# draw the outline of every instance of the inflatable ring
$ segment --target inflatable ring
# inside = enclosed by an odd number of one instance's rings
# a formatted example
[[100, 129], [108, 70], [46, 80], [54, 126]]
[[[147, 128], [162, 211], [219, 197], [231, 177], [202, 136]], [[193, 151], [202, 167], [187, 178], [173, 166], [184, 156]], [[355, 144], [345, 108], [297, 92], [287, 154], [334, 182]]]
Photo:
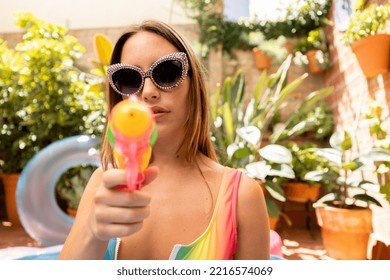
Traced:
[[72, 167], [82, 164], [100, 166], [99, 156], [96, 148], [100, 143], [100, 139], [84, 135], [80, 135], [63, 139], [55, 142], [49, 145], [36, 154], [27, 164], [23, 170], [18, 181], [16, 192], [16, 197], [17, 211], [22, 225], [28, 234], [42, 245], [49, 246], [63, 244], [75, 219], [63, 212], [57, 203], [55, 196], [55, 186], [60, 176], [67, 170]]

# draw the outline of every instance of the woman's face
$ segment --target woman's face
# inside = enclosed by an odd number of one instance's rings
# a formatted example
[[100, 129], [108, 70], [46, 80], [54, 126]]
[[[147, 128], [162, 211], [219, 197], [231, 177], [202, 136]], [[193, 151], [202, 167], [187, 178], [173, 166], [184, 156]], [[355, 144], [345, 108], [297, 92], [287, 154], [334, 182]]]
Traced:
[[[165, 90], [161, 90], [154, 85], [150, 78], [145, 79], [143, 87], [137, 96], [145, 102], [152, 109], [157, 123], [159, 139], [166, 137], [171, 140], [173, 137], [181, 139], [184, 135], [184, 124], [187, 119], [189, 106], [187, 97], [189, 93], [190, 83], [187, 76], [183, 82], [173, 89]], [[144, 31], [134, 35], [127, 40], [123, 47], [121, 57], [121, 63], [134, 65], [139, 67], [145, 72], [149, 69], [152, 64], [161, 57], [178, 51], [171, 43], [159, 35], [149, 32]]]

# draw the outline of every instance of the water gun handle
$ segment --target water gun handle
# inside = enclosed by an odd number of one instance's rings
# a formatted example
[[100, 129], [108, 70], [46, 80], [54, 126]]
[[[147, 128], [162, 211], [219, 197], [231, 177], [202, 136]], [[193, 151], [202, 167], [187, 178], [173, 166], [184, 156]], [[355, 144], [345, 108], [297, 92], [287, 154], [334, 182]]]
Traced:
[[138, 152], [138, 143], [134, 141], [129, 141], [127, 145], [127, 149], [128, 151], [123, 155], [124, 166], [120, 166], [126, 169], [126, 176], [127, 186], [130, 191], [136, 190], [140, 190], [140, 185], [142, 182], [144, 178], [142, 171], [138, 163], [138, 160], [141, 155]]

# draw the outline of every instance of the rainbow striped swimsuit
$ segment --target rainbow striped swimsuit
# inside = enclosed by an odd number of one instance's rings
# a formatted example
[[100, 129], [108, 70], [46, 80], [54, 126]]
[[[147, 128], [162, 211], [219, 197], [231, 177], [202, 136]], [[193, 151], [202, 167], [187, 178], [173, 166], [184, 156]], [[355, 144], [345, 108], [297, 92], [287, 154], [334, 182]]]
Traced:
[[171, 253], [170, 258], [172, 260], [231, 260], [236, 250], [237, 244], [236, 210], [238, 189], [241, 177], [241, 172], [234, 169], [230, 169], [224, 173], [214, 211], [210, 223], [204, 233], [189, 245], [175, 245]]
[[[224, 173], [213, 214], [209, 224], [204, 233], [191, 243], [187, 245], [178, 244], [174, 246], [169, 258], [171, 260], [232, 260], [237, 246], [237, 236], [236, 213], [238, 190], [242, 173], [237, 170], [228, 168]], [[120, 243], [115, 239], [111, 239], [106, 254], [105, 259], [116, 259], [117, 254]]]

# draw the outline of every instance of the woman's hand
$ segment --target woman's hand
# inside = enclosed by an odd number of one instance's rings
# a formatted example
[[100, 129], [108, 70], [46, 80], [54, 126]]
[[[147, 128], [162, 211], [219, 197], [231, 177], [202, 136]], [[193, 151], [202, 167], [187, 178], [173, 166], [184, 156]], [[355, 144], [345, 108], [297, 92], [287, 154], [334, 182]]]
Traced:
[[[150, 201], [150, 195], [143, 190], [130, 192], [126, 189], [116, 187], [117, 185], [126, 185], [125, 170], [121, 169], [113, 169], [111, 168], [103, 172], [101, 184], [96, 191], [92, 204], [93, 209], [90, 213], [91, 216], [89, 220], [91, 224], [91, 228], [94, 236], [101, 240], [108, 240], [114, 237], [122, 237], [130, 235], [140, 230], [142, 226], [144, 219], [148, 217], [150, 211], [149, 207]], [[158, 171], [158, 167], [149, 167], [144, 172], [145, 178], [142, 187], [148, 184], [156, 178]]]

